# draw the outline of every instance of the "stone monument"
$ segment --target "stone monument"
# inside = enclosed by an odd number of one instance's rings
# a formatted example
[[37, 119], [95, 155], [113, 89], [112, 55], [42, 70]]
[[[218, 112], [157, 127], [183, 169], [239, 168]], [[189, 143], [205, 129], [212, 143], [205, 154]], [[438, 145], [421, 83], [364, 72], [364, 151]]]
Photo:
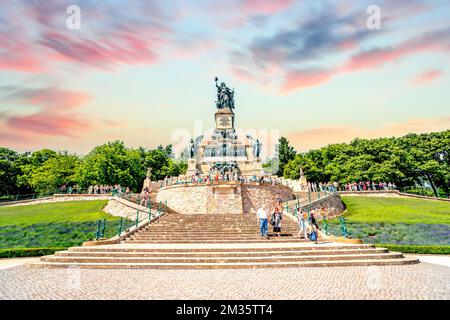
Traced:
[[301, 191], [305, 191], [309, 190], [307, 188], [308, 183], [303, 171], [302, 167], [300, 167], [300, 172], [299, 181], [298, 179], [301, 189]]
[[147, 188], [150, 193], [152, 191], [151, 182], [151, 170], [153, 170], [149, 167], [147, 170], [146, 177], [144, 181], [142, 191], [146, 188]]
[[202, 136], [196, 139], [191, 139], [187, 152], [189, 154], [187, 175], [202, 174], [208, 174], [212, 168], [218, 164], [236, 164], [240, 175], [256, 175], [258, 176], [263, 174], [262, 161], [260, 157], [262, 143], [258, 140], [254, 140], [251, 136], [239, 137], [235, 129], [235, 111], [234, 89], [232, 90], [222, 81], [219, 86], [217, 77], [216, 76], [215, 81], [217, 90], [216, 111], [214, 115], [215, 125], [215, 129], [210, 137]]

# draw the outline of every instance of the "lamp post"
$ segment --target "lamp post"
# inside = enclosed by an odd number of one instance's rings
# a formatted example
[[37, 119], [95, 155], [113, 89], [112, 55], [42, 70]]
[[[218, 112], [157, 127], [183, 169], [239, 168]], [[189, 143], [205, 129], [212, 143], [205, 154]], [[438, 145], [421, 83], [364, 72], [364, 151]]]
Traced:
[[434, 156], [437, 161], [441, 163], [450, 161], [449, 160], [449, 152], [446, 150], [441, 150], [443, 151], [435, 152]]
[[416, 169], [417, 172], [421, 175], [425, 176], [428, 180], [433, 191], [436, 197], [439, 197], [436, 187], [434, 185], [432, 178], [432, 174], [429, 173], [421, 169]]

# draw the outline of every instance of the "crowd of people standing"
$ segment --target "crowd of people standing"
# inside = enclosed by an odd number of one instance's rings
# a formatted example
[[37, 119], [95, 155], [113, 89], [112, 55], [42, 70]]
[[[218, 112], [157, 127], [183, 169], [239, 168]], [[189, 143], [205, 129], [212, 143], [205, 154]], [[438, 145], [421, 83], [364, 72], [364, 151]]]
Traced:
[[306, 191], [315, 192], [326, 192], [349, 191], [358, 191], [381, 190], [397, 190], [397, 187], [395, 183], [391, 182], [386, 183], [381, 181], [377, 182], [373, 181], [362, 181], [342, 184], [335, 181], [333, 182], [318, 182], [320, 183], [313, 182], [309, 182], [305, 185], [302, 185], [302, 189]]
[[193, 184], [191, 183], [199, 184], [203, 183], [207, 184], [210, 183], [229, 182], [236, 181], [244, 183], [255, 183], [275, 185], [282, 185], [282, 180], [278, 178], [274, 178], [269, 176], [245, 175], [240, 175], [235, 172], [233, 173], [219, 173], [217, 172], [213, 174], [202, 175], [198, 174], [184, 177], [165, 177], [161, 182], [161, 187], [177, 184]]
[[125, 193], [126, 194], [130, 193], [130, 189], [127, 187], [124, 192], [122, 185], [118, 184], [114, 184], [116, 185], [92, 185], [88, 187], [87, 193], [90, 194], [105, 194], [116, 193], [121, 194]]
[[132, 191], [127, 187], [124, 189], [120, 184], [110, 185], [90, 185], [86, 190], [82, 190], [78, 185], [68, 186], [65, 184], [60, 187], [58, 191], [65, 194], [98, 194], [128, 194]]

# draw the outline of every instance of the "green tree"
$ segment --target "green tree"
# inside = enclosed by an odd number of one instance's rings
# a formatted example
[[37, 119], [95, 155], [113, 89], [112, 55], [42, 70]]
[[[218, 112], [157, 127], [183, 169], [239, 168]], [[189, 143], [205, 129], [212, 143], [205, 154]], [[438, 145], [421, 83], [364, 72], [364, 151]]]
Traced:
[[14, 151], [7, 148], [0, 147], [0, 196], [9, 195], [18, 193], [17, 180], [18, 177], [21, 173], [20, 167], [18, 161], [20, 157], [18, 153]]
[[34, 172], [38, 169], [48, 160], [57, 156], [58, 154], [57, 152], [49, 149], [43, 149], [32, 153], [28, 152], [24, 153], [18, 160], [20, 164], [21, 174], [17, 178], [17, 185], [19, 189], [23, 192], [33, 192], [35, 191], [32, 186], [32, 176]]
[[187, 169], [187, 164], [183, 161], [176, 162], [173, 158], [172, 146], [170, 145], [166, 147], [159, 146], [155, 149], [147, 151], [145, 157], [144, 166], [152, 168], [152, 180], [160, 180], [170, 176], [177, 176]]
[[81, 187], [86, 188], [90, 185], [100, 184], [103, 185], [110, 185], [119, 184], [124, 187], [129, 187], [135, 191], [140, 190], [143, 181], [146, 173], [145, 168], [142, 164], [142, 150], [138, 149], [127, 149], [122, 141], [113, 141], [96, 147], [88, 154], [84, 158], [82, 164], [78, 167], [76, 179]]
[[399, 138], [355, 139], [348, 144], [332, 144], [317, 150], [311, 150], [305, 153], [297, 154], [285, 167], [283, 172], [285, 177], [294, 179], [298, 178], [300, 165], [302, 167], [308, 180], [315, 182], [337, 181], [343, 183], [370, 180], [374, 181], [393, 182], [398, 186], [404, 189], [409, 189], [417, 187], [430, 187], [436, 195], [448, 195], [450, 183], [450, 130], [426, 134], [410, 134]]
[[283, 175], [285, 166], [292, 160], [295, 158], [296, 152], [293, 147], [289, 145], [289, 141], [284, 137], [281, 137], [278, 142], [277, 149], [278, 156], [279, 162], [279, 167], [277, 173], [278, 177]]
[[31, 175], [31, 185], [36, 192], [40, 193], [44, 193], [56, 191], [63, 185], [74, 185], [76, 181], [75, 174], [80, 162], [79, 158], [75, 155], [70, 155], [66, 152], [60, 153], [55, 156], [48, 159], [39, 167], [34, 170]]

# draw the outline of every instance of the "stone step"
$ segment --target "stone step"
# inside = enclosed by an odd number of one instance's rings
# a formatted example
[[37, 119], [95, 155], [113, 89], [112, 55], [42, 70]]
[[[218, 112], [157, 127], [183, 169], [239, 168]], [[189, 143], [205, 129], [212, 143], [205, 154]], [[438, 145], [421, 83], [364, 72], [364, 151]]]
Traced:
[[[257, 230], [224, 230], [212, 232], [204, 232], [197, 230], [173, 231], [171, 230], [160, 232], [144, 230], [145, 231], [139, 231], [135, 234], [146, 236], [159, 235], [177, 235], [186, 236], [193, 235], [191, 236], [198, 235], [204, 236], [225, 235], [223, 236], [232, 235], [259, 235], [261, 231]], [[281, 234], [298, 234], [298, 230], [286, 229], [281, 229]], [[273, 233], [273, 231], [269, 229], [269, 233]]]
[[[239, 232], [250, 232], [254, 233], [255, 232], [260, 233], [259, 227], [254, 229], [233, 229], [211, 230], [200, 230], [196, 229], [188, 230], [190, 229], [174, 230], [169, 229], [167, 230], [160, 230], [162, 231], [150, 229], [139, 230], [138, 232], [141, 234], [156, 234], [154, 233], [163, 234], [214, 234], [218, 233], [229, 234]], [[290, 228], [282, 228], [282, 232], [286, 231], [298, 233], [298, 229]], [[269, 230], [271, 229], [273, 228], [269, 228]]]
[[[248, 228], [252, 229], [256, 228], [259, 229], [259, 224], [254, 223], [248, 224], [234, 224], [236, 225], [228, 224], [205, 224], [201, 223], [193, 224], [189, 224], [183, 223], [171, 225], [163, 223], [165, 221], [159, 221], [146, 226], [146, 228], [165, 230], [169, 228], [172, 229], [180, 229], [199, 228], [204, 229], [208, 228], [217, 229], [228, 228], [226, 229], [235, 228]], [[298, 228], [297, 225], [291, 224], [282, 223], [282, 227]], [[271, 226], [270, 224], [267, 226]]]
[[[60, 252], [112, 252], [147, 253], [165, 253], [204, 252], [212, 252], [235, 251], [244, 252], [277, 251], [288, 251], [305, 252], [327, 250], [360, 250], [375, 249], [374, 244], [361, 244], [333, 245], [325, 244], [311, 245], [308, 243], [297, 242], [293, 243], [277, 243], [275, 247], [270, 241], [266, 242], [260, 242], [248, 244], [243, 243], [225, 244], [207, 244], [203, 245], [195, 244], [191, 244], [180, 246], [154, 245], [147, 246], [145, 245], [138, 245], [134, 246], [129, 244], [125, 245], [101, 246], [90, 246], [72, 247], [65, 251]], [[388, 249], [382, 248], [380, 248], [386, 250]]]
[[[269, 240], [270, 239], [241, 240], [243, 239], [231, 240], [190, 240], [186, 239], [180, 240], [135, 240], [127, 239], [120, 243], [132, 243], [141, 244], [164, 243], [171, 243], [175, 244], [184, 243], [258, 243], [266, 241], [269, 242], [293, 242], [292, 236], [290, 239], [277, 239], [273, 238]], [[302, 239], [298, 239], [297, 242], [304, 241], [311, 242], [308, 240]]]
[[81, 256], [77, 257], [71, 256], [45, 256], [41, 258], [41, 262], [88, 263], [134, 263], [138, 264], [145, 263], [235, 263], [272, 262], [292, 262], [315, 261], [351, 260], [395, 259], [404, 258], [401, 253], [390, 252], [392, 253], [374, 254], [349, 254], [309, 256], [284, 256], [280, 255], [251, 257], [247, 256], [235, 257], [91, 257]]
[[[204, 223], [198, 223], [192, 224], [186, 223], [172, 224], [174, 225], [164, 223], [163, 221], [155, 223], [152, 223], [149, 227], [156, 229], [175, 228], [196, 228], [200, 227], [205, 228], [212, 228], [216, 229], [227, 228], [259, 228], [259, 224], [254, 223], [244, 224], [224, 224], [216, 223], [212, 224]], [[281, 225], [289, 226], [294, 227], [294, 225], [292, 224], [283, 224]]]
[[317, 250], [285, 251], [281, 250], [249, 251], [224, 251], [208, 252], [196, 251], [174, 252], [126, 252], [120, 251], [112, 252], [108, 251], [104, 252], [86, 251], [60, 251], [55, 253], [54, 256], [75, 257], [231, 257], [278, 256], [314, 256], [325, 255], [348, 254], [358, 255], [365, 254], [381, 254], [389, 252], [384, 248], [378, 248], [374, 249], [351, 249], [347, 250], [343, 249], [339, 250]]
[[[262, 237], [257, 233], [235, 233], [226, 235], [216, 234], [207, 235], [197, 234], [188, 234], [184, 235], [176, 234], [160, 234], [157, 233], [153, 234], [141, 234], [131, 235], [130, 239], [142, 240], [161, 239], [221, 239], [245, 239], [250, 238], [255, 239], [259, 239]], [[301, 239], [290, 233], [282, 233], [282, 238], [290, 237], [294, 238], [295, 237]], [[269, 233], [270, 238], [275, 238], [275, 236]]]
[[[174, 223], [172, 224], [181, 223], [208, 223], [212, 224], [213, 223], [231, 223], [229, 224], [238, 223], [256, 223], [258, 220], [254, 217], [246, 219], [207, 219], [201, 218], [195, 219], [191, 219], [175, 218], [167, 217], [163, 220], [167, 223]], [[288, 220], [284, 219], [281, 221], [291, 221], [293, 220]]]
[[[151, 226], [147, 228], [139, 231], [142, 232], [147, 232], [145, 231], [154, 232], [210, 232], [208, 233], [217, 232], [222, 232], [245, 231], [260, 231], [259, 227], [231, 227], [211, 228], [198, 225], [200, 226], [184, 227], [179, 227], [175, 228], [167, 227], [155, 228]], [[298, 228], [293, 227], [289, 226], [282, 226], [281, 229], [282, 230], [298, 231]], [[272, 226], [268, 228], [270, 230], [274, 228]]]
[[[251, 239], [258, 240], [264, 240], [258, 235], [248, 235], [226, 236], [180, 236], [176, 235], [172, 236], [161, 236], [157, 235], [151, 236], [143, 236], [135, 235], [137, 236], [132, 236], [126, 239], [135, 240], [172, 240], [170, 239], [177, 240], [186, 240], [184, 239], [191, 240], [247, 240]], [[276, 239], [283, 239], [290, 238], [293, 240], [300, 239], [304, 239], [299, 237], [295, 237], [292, 235], [285, 235], [281, 237], [272, 236], [267, 240]]]
[[376, 266], [399, 265], [414, 264], [419, 263], [419, 259], [407, 258], [395, 259], [341, 260], [319, 261], [295, 261], [273, 262], [257, 262], [209, 263], [123, 263], [99, 263], [45, 262], [42, 261], [27, 263], [27, 266], [31, 268], [58, 268], [103, 269], [191, 269], [218, 269], [265, 268], [269, 268], [273, 267], [277, 268], [290, 267], [333, 267], [356, 266]]

